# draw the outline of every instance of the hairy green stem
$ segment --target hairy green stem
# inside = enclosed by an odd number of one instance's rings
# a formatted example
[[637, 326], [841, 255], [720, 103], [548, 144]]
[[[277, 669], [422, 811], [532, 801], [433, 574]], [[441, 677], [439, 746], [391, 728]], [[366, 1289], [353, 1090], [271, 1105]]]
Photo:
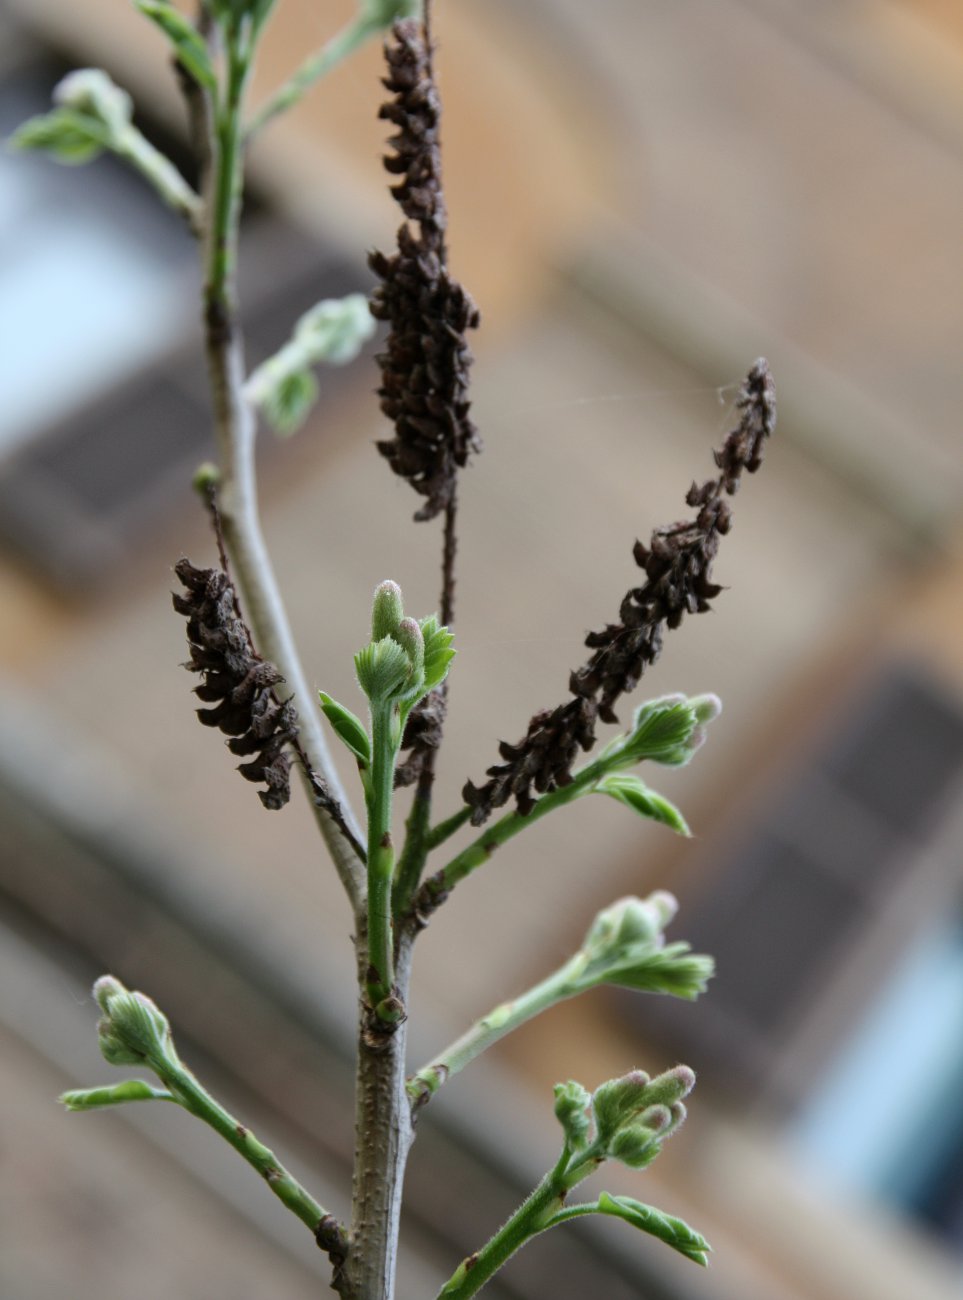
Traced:
[[431, 806], [430, 783], [424, 788], [420, 781], [416, 789], [407, 821], [403, 851], [399, 859], [392, 899], [392, 910], [397, 923], [408, 913], [413, 895], [418, 886], [428, 853], [428, 841]]
[[115, 153], [146, 179], [165, 204], [185, 219], [195, 234], [201, 234], [203, 218], [203, 204], [200, 196], [196, 193], [169, 159], [147, 140], [139, 130], [131, 126], [119, 134], [116, 140], [111, 146]]
[[[310, 765], [341, 808], [347, 826], [357, 838], [362, 837], [331, 761], [319, 713], [314, 707], [261, 528], [258, 509], [254, 457], [256, 427], [253, 413], [243, 393], [245, 379], [243, 344], [237, 321], [235, 270], [241, 187], [241, 147], [240, 118], [250, 61], [234, 43], [228, 54], [227, 86], [214, 121], [210, 103], [204, 98], [210, 154], [205, 187], [206, 219], [203, 255], [205, 272], [204, 305], [206, 348], [221, 474], [218, 499], [225, 541], [260, 652], [277, 665], [285, 680], [280, 692], [294, 696], [299, 707], [300, 739]], [[321, 831], [357, 915], [363, 911], [364, 887], [363, 868], [350, 842], [326, 808], [319, 806], [305, 778]]]
[[504, 1002], [479, 1019], [464, 1033], [435, 1058], [432, 1064], [423, 1067], [410, 1077], [407, 1084], [408, 1094], [416, 1104], [424, 1103], [443, 1085], [450, 1076], [457, 1073], [498, 1040], [548, 1008], [582, 991], [577, 979], [585, 963], [584, 954], [578, 953], [555, 972], [517, 998]]
[[[391, 835], [391, 820], [394, 772], [397, 749], [394, 733], [394, 702], [372, 702], [372, 759], [367, 801], [368, 823], [367, 860], [368, 903], [368, 965], [365, 974], [365, 982], [371, 1007], [378, 1015], [380, 1005], [392, 994], [394, 978], [392, 903], [392, 884], [394, 868], [394, 853]], [[397, 1015], [388, 1015], [388, 1019], [397, 1020]]]
[[437, 1300], [466, 1300], [477, 1293], [520, 1247], [533, 1237], [553, 1225], [555, 1216], [562, 1207], [565, 1190], [556, 1170], [546, 1176], [527, 1200], [482, 1249], [465, 1259], [438, 1294]]
[[269, 121], [297, 104], [310, 88], [347, 57], [383, 28], [383, 24], [368, 18], [359, 17], [347, 25], [318, 51], [307, 59], [288, 81], [284, 83], [256, 113], [246, 128], [245, 136], [249, 138], [264, 127]]
[[466, 805], [453, 815], [431, 828], [426, 835], [426, 846], [429, 852], [438, 847], [454, 834], [469, 821], [472, 809]]
[[[556, 808], [563, 806], [589, 792], [591, 786], [605, 774], [610, 765], [603, 756], [577, 772], [570, 783], [540, 797], [530, 812], [524, 815], [516, 811], [506, 814], [494, 823], [443, 868], [425, 882], [415, 901], [415, 911], [430, 915], [455, 885], [488, 860], [500, 846]], [[444, 830], [445, 838], [469, 818], [470, 810], [463, 809], [438, 827], [432, 836]]]
[[[158, 1073], [176, 1101], [216, 1131], [256, 1169], [279, 1200], [316, 1234], [323, 1220], [329, 1217], [327, 1212], [303, 1187], [264, 1144], [257, 1140], [247, 1127], [240, 1123], [207, 1092], [187, 1068], [166, 1062]], [[152, 1062], [153, 1068], [158, 1069], [158, 1063]]]

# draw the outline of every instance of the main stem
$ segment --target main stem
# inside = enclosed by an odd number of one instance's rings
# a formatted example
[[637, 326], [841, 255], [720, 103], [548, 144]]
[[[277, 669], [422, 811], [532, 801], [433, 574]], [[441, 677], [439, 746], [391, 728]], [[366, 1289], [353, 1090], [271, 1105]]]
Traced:
[[[403, 1180], [408, 1153], [414, 1137], [410, 1106], [405, 1089], [406, 1026], [403, 1022], [391, 1029], [373, 1022], [362, 1007], [357, 1064], [356, 1099], [356, 1137], [351, 1228], [346, 1261], [335, 1285], [344, 1300], [393, 1300], [394, 1293]], [[401, 1000], [406, 1002], [410, 978], [411, 942], [403, 937], [398, 947], [395, 982]], [[359, 966], [362, 984], [367, 966], [366, 943], [359, 943]]]
[[[225, 90], [213, 112], [208, 111], [211, 157], [206, 183], [204, 319], [207, 357], [221, 474], [219, 505], [225, 541], [260, 651], [278, 666], [286, 684], [282, 689], [297, 700], [301, 742], [309, 762], [342, 809], [348, 826], [361, 838], [330, 757], [317, 710], [302, 667], [261, 528], [257, 499], [254, 456], [256, 428], [252, 410], [242, 395], [245, 376], [243, 341], [238, 323], [235, 273], [241, 188], [241, 111], [251, 56], [231, 42]], [[361, 909], [364, 891], [362, 868], [354, 850], [329, 813], [311, 797], [319, 827], [356, 913]]]

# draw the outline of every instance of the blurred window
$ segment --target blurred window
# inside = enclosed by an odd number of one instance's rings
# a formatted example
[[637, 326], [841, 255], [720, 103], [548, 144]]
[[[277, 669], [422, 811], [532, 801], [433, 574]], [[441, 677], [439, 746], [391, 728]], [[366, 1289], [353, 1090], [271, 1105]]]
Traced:
[[796, 1152], [817, 1172], [862, 1193], [879, 1197], [927, 1222], [963, 1252], [963, 932], [963, 900], [955, 915], [937, 917], [900, 958], [896, 969], [827, 1072], [815, 1082], [814, 1090], [791, 1130]]
[[879, 668], [846, 708], [836, 704], [821, 739], [789, 773], [780, 791], [763, 798], [721, 864], [707, 864], [708, 883], [686, 907], [684, 937], [718, 960], [710, 996], [682, 1013], [667, 1006], [625, 1002], [626, 1012], [670, 1044], [680, 1058], [698, 1061], [704, 1082], [758, 1105], [784, 1123], [793, 1146], [812, 1165], [925, 1221], [955, 1243], [963, 1238], [963, 863], [956, 833], [963, 780], [963, 706], [920, 666], [903, 663]]
[[[108, 582], [175, 507], [189, 504], [191, 471], [214, 452], [200, 326], [196, 244], [179, 217], [164, 208], [145, 182], [109, 155], [81, 167], [65, 167], [40, 156], [0, 154], [0, 295], [5, 325], [0, 356], [0, 540], [56, 586], [71, 593]], [[310, 233], [295, 229], [251, 194], [245, 206], [240, 288], [249, 364], [253, 367], [285, 342], [296, 319], [319, 300], [366, 288], [369, 274]], [[0, 73], [0, 134], [8, 135], [26, 118], [49, 109], [51, 89], [68, 68], [46, 53], [36, 36], [22, 31], [7, 41]], [[137, 115], [141, 128], [190, 175], [183, 147]], [[325, 378], [327, 393], [353, 380], [335, 368]], [[0, 15], [0, 38], [10, 36]]]

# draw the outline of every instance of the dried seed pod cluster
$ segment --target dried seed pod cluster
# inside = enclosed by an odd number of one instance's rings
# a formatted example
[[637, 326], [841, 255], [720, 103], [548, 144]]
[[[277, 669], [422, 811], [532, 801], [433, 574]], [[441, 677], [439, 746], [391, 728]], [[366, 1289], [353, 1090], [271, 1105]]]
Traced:
[[753, 473], [760, 467], [765, 440], [772, 434], [776, 420], [775, 388], [765, 359], [758, 359], [750, 369], [735, 403], [740, 419], [714, 457], [720, 475], [688, 490], [686, 504], [699, 508], [695, 518], [655, 529], [647, 547], [636, 541], [633, 557], [646, 574], [645, 583], [628, 591], [620, 606], [619, 621], [587, 636], [585, 645], [595, 651], [585, 665], [570, 674], [569, 689], [574, 698], [552, 710], [541, 711], [532, 718], [526, 735], [517, 745], [501, 744], [499, 750], [505, 762], [488, 768], [489, 781], [479, 787], [468, 781], [462, 796], [472, 809], [472, 824], [479, 825], [513, 796], [521, 813], [531, 810], [535, 792], [542, 793], [570, 783], [577, 749], [589, 750], [595, 742], [595, 721], [618, 722], [614, 707], [619, 697], [634, 690], [645, 670], [661, 653], [665, 628], [677, 628], [685, 614], [705, 612], [722, 588], [711, 580], [711, 571], [721, 538], [730, 530], [732, 509], [727, 499], [737, 492], [743, 471]]
[[280, 702], [272, 688], [283, 680], [275, 665], [262, 659], [253, 648], [250, 634], [239, 613], [235, 592], [227, 574], [219, 569], [198, 569], [184, 558], [174, 568], [187, 594], [173, 594], [174, 610], [188, 618], [187, 634], [191, 657], [184, 667], [204, 678], [194, 693], [209, 706], [197, 709], [197, 716], [204, 726], [216, 727], [230, 737], [227, 748], [238, 757], [254, 755], [237, 768], [246, 779], [267, 786], [257, 794], [266, 808], [276, 810], [284, 806], [290, 798], [290, 759], [284, 748], [297, 740], [297, 714], [291, 701]]
[[445, 242], [446, 214], [441, 182], [439, 139], [440, 104], [432, 73], [430, 45], [419, 22], [406, 19], [393, 25], [393, 42], [386, 47], [388, 74], [383, 83], [394, 97], [382, 106], [379, 115], [398, 129], [388, 143], [394, 152], [384, 160], [388, 172], [400, 178], [390, 189], [408, 221], [398, 231], [398, 250], [392, 257], [374, 251], [368, 261], [380, 281], [371, 300], [372, 315], [389, 325], [384, 351], [379, 354], [381, 409], [394, 425], [394, 437], [376, 444], [395, 472], [406, 479], [427, 500], [414, 519], [429, 520], [448, 508], [454, 500], [457, 469], [466, 466], [470, 454], [480, 450], [480, 440], [469, 416], [468, 383], [471, 357], [465, 331], [478, 326], [479, 314], [466, 290], [448, 275]]

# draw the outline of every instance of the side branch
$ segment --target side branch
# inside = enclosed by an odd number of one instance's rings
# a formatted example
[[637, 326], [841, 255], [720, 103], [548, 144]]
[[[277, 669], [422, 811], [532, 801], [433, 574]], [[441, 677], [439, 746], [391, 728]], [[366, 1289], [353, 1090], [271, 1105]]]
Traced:
[[[226, 93], [216, 109], [204, 99], [205, 135], [213, 144], [205, 181], [206, 226], [203, 253], [205, 274], [204, 315], [206, 351], [220, 464], [219, 502], [225, 542], [261, 654], [275, 664], [285, 680], [284, 693], [295, 698], [302, 719], [301, 743], [311, 769], [318, 774], [343, 811], [349, 834], [358, 842], [362, 837], [332, 764], [322, 728], [319, 711], [315, 709], [262, 533], [258, 511], [254, 456], [255, 420], [243, 392], [245, 377], [234, 282], [241, 185], [240, 115], [249, 66], [239, 48], [229, 49]], [[319, 826], [356, 914], [363, 908], [364, 876], [356, 851], [326, 807], [314, 799], [309, 773], [306, 780]]]

